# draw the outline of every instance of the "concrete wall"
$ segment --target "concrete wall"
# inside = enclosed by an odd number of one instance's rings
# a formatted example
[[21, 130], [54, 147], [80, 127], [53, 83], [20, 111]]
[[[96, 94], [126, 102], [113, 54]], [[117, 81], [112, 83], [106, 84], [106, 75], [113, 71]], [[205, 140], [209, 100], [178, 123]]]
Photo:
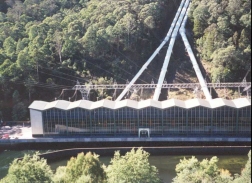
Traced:
[[7, 139], [4, 140], [0, 139], [0, 145], [3, 144], [7, 144], [12, 143], [10, 144], [31, 143], [76, 143], [80, 142], [85, 143], [102, 143], [109, 142], [113, 143], [117, 142], [122, 143], [122, 147], [124, 142], [131, 142], [129, 143], [138, 142], [171, 142], [175, 143], [180, 142], [185, 142], [189, 143], [188, 146], [191, 143], [210, 142], [218, 142], [225, 143], [232, 142], [241, 143], [246, 142], [251, 143], [251, 138], [241, 137], [156, 137], [152, 138], [145, 137], [141, 138], [135, 137], [117, 137], [113, 138], [93, 137], [86, 137], [72, 138], [74, 137], [66, 138], [68, 137], [54, 138], [50, 137], [50, 138], [43, 137], [43, 138], [21, 139], [11, 139], [7, 140]]
[[32, 135], [35, 136], [42, 136], [43, 134], [43, 124], [42, 111], [38, 111], [36, 110], [30, 109], [30, 118], [32, 131]]

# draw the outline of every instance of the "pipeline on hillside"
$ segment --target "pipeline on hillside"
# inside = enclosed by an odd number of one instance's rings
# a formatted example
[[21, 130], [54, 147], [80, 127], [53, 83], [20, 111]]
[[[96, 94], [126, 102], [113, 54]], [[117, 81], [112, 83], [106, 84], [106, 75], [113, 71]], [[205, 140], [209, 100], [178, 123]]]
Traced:
[[172, 51], [175, 41], [179, 28], [181, 25], [184, 17], [186, 13], [187, 9], [189, 5], [190, 0], [186, 0], [186, 3], [184, 5], [178, 20], [174, 29], [172, 33], [172, 35], [169, 46], [168, 47], [165, 59], [160, 74], [156, 89], [155, 90], [153, 98], [153, 100], [157, 100], [158, 101], [161, 91], [164, 80], [167, 70], [167, 69], [170, 59]]
[[147, 61], [142, 67], [139, 71], [131, 81], [122, 92], [117, 98], [116, 101], [120, 101], [129, 90], [135, 82], [140, 76], [147, 67], [162, 48], [168, 41], [170, 38], [173, 31], [175, 25], [180, 14], [182, 10], [183, 5], [184, 7], [185, 0], [182, 0], [180, 5], [177, 11], [170, 28], [165, 38], [160, 45], [151, 56]]
[[179, 31], [188, 53], [194, 69], [200, 84], [202, 90], [207, 100], [211, 100], [212, 98], [212, 97], [207, 87], [207, 85], [202, 75], [201, 71], [199, 67], [196, 59], [190, 45], [185, 33], [185, 25], [187, 21], [187, 14], [189, 10], [189, 7], [186, 14], [186, 16], [184, 18], [183, 22]]

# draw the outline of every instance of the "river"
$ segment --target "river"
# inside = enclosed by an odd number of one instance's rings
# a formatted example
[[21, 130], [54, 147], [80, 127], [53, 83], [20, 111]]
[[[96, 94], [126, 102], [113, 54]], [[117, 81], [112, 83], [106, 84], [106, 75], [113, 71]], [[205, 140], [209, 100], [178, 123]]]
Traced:
[[[175, 168], [176, 166], [179, 162], [179, 160], [185, 158], [183, 157], [189, 158], [193, 156], [191, 156], [185, 155], [187, 156], [180, 155], [154, 156], [151, 155], [149, 160], [151, 165], [152, 165], [156, 166], [159, 171], [160, 176], [164, 181], [166, 183], [170, 183], [175, 176], [176, 176], [175, 172]], [[245, 165], [248, 159], [247, 155], [218, 155], [219, 160], [218, 165], [219, 168], [228, 169], [232, 175], [235, 173], [239, 173], [240, 175], [241, 170]], [[0, 179], [4, 177], [7, 174], [9, 165], [12, 161], [16, 158], [22, 157], [25, 153], [33, 153], [35, 152], [30, 150], [18, 151], [13, 151], [7, 150], [9, 151], [4, 151], [0, 153]], [[65, 166], [68, 160], [69, 159], [64, 159], [59, 161], [53, 162], [49, 164], [54, 172], [58, 166]], [[108, 165], [112, 157], [113, 156], [100, 156], [100, 161], [106, 165]], [[209, 159], [214, 156], [214, 154], [212, 155], [195, 155], [197, 156], [194, 156], [200, 160], [206, 159], [205, 158]], [[47, 151], [39, 151], [43, 153]]]

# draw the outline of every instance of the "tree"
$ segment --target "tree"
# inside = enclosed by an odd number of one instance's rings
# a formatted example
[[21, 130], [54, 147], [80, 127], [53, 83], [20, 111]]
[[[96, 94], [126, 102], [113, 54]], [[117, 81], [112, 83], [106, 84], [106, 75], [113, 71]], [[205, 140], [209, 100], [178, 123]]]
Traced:
[[12, 97], [14, 105], [15, 104], [17, 104], [20, 100], [20, 95], [18, 91], [16, 89], [13, 93]]
[[191, 3], [189, 15], [189, 22], [192, 21], [194, 36], [196, 40], [198, 50], [202, 59], [210, 62], [211, 70], [206, 71], [212, 73], [212, 78], [214, 82], [219, 76], [221, 79], [225, 78], [230, 81], [234, 81], [236, 82], [241, 80], [245, 67], [249, 67], [251, 59], [251, 33], [251, 0], [224, 0], [220, 1], [214, 0], [196, 0]]
[[239, 16], [241, 12], [241, 10], [242, 0], [229, 0], [229, 2], [227, 8], [228, 12], [231, 14], [236, 14], [234, 15]]
[[14, 5], [11, 7], [13, 8], [9, 8], [7, 14], [8, 19], [11, 21], [19, 21], [21, 15], [22, 15], [24, 8], [23, 4], [20, 0], [16, 0], [15, 2], [14, 0]]
[[25, 48], [25, 49], [19, 52], [16, 63], [17, 63], [18, 67], [24, 72], [28, 70], [29, 72], [32, 68], [32, 66], [30, 62], [28, 61], [31, 59], [27, 48]]
[[4, 22], [6, 17], [6, 15], [4, 13], [0, 12], [0, 22]]
[[206, 24], [208, 17], [209, 19], [208, 7], [204, 5], [200, 5], [194, 10], [193, 14], [194, 20], [194, 29], [193, 29], [195, 37], [199, 37], [203, 35], [204, 31], [204, 30], [207, 26], [207, 22]]
[[214, 25], [213, 23], [212, 25], [208, 27], [209, 28], [205, 30], [207, 31], [204, 36], [197, 40], [198, 48], [199, 46], [201, 48], [200, 52], [203, 59], [209, 61], [211, 60], [211, 56], [215, 49], [215, 43], [216, 39], [215, 38], [217, 34], [216, 27], [215, 23]]
[[14, 106], [13, 104], [12, 113], [12, 119], [16, 121], [19, 120], [24, 120], [26, 116], [27, 111], [26, 107], [23, 102], [20, 102], [20, 96], [18, 91], [16, 90], [15, 90], [12, 96], [13, 102]]
[[205, 159], [200, 162], [199, 163], [198, 159], [193, 156], [192, 158], [188, 159], [184, 158], [183, 160], [180, 160], [180, 162], [176, 167], [177, 176], [173, 179], [173, 183], [224, 183], [228, 183], [233, 180], [230, 174], [229, 171], [225, 170], [220, 170], [217, 165], [218, 159], [217, 157], [213, 157], [209, 160]]
[[140, 148], [136, 150], [133, 148], [131, 151], [126, 153], [125, 156], [121, 156], [119, 151], [116, 151], [113, 158], [110, 163], [111, 163], [107, 168], [106, 170], [108, 178], [108, 182], [111, 183], [157, 183], [161, 182], [160, 178], [158, 176], [158, 171], [156, 167], [150, 165], [148, 160], [149, 156], [149, 153]]
[[15, 54], [16, 50], [16, 44], [15, 40], [11, 37], [7, 37], [9, 38], [6, 38], [3, 44], [3, 46], [6, 51], [6, 55], [12, 59], [14, 59]]
[[220, 33], [221, 34], [225, 35], [227, 37], [231, 35], [232, 35], [232, 30], [230, 28], [230, 22], [229, 17], [225, 16], [220, 16], [217, 20], [218, 30]]
[[44, 0], [46, 1], [42, 1], [40, 4], [41, 9], [42, 9], [44, 14], [46, 15], [44, 16], [50, 16], [57, 10], [58, 6], [56, 4], [56, 0]]
[[[216, 81], [218, 77], [221, 79], [225, 79], [226, 81], [230, 80], [234, 80], [234, 78], [239, 79], [237, 78], [241, 79], [241, 77], [245, 77], [243, 75], [239, 75], [240, 73], [236, 72], [238, 71], [246, 68], [246, 61], [243, 60], [239, 51], [238, 52], [234, 46], [228, 46], [230, 47], [220, 49], [215, 51], [212, 55], [212, 61], [215, 67], [213, 70], [213, 72], [211, 74], [213, 81]], [[235, 72], [234, 72], [235, 70], [237, 71]]]
[[1, 181], [0, 179], [0, 183], [16, 183], [18, 182], [23, 183], [40, 182], [47, 183], [52, 182], [52, 179], [53, 173], [50, 167], [47, 163], [45, 159], [39, 157], [37, 152], [36, 154], [31, 155], [25, 154], [22, 160], [15, 159], [11, 164], [9, 168], [8, 173]]
[[242, 171], [240, 176], [236, 175], [236, 177], [233, 182], [234, 183], [249, 183], [249, 182], [251, 183], [251, 149], [248, 154], [248, 160], [246, 164], [244, 169]]
[[15, 104], [12, 109], [12, 119], [15, 121], [21, 120], [25, 120], [25, 119], [27, 112], [27, 106], [25, 106], [23, 102], [18, 102], [20, 103]]
[[61, 54], [63, 42], [61, 33], [59, 31], [55, 31], [53, 38], [54, 36], [54, 46], [57, 53], [59, 57], [60, 61], [61, 64], [62, 62], [62, 54]]
[[243, 15], [240, 19], [241, 24], [246, 27], [251, 29], [251, 9], [250, 12], [247, 14]]
[[99, 156], [90, 152], [88, 152], [85, 156], [84, 153], [79, 153], [76, 158], [74, 157], [73, 157], [67, 162], [67, 166], [63, 167], [64, 166], [57, 168], [54, 178], [53, 177], [54, 182], [67, 183], [71, 182], [74, 183], [105, 183], [106, 181], [106, 175], [104, 169], [101, 164], [99, 160]]

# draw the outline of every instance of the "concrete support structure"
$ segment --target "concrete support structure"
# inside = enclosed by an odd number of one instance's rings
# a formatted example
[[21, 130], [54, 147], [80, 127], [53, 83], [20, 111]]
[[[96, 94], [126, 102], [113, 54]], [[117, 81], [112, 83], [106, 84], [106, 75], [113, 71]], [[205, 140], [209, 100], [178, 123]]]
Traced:
[[32, 132], [33, 136], [43, 136], [44, 133], [43, 128], [44, 130], [43, 126], [43, 122], [42, 111], [30, 109], [30, 117], [32, 129]]

